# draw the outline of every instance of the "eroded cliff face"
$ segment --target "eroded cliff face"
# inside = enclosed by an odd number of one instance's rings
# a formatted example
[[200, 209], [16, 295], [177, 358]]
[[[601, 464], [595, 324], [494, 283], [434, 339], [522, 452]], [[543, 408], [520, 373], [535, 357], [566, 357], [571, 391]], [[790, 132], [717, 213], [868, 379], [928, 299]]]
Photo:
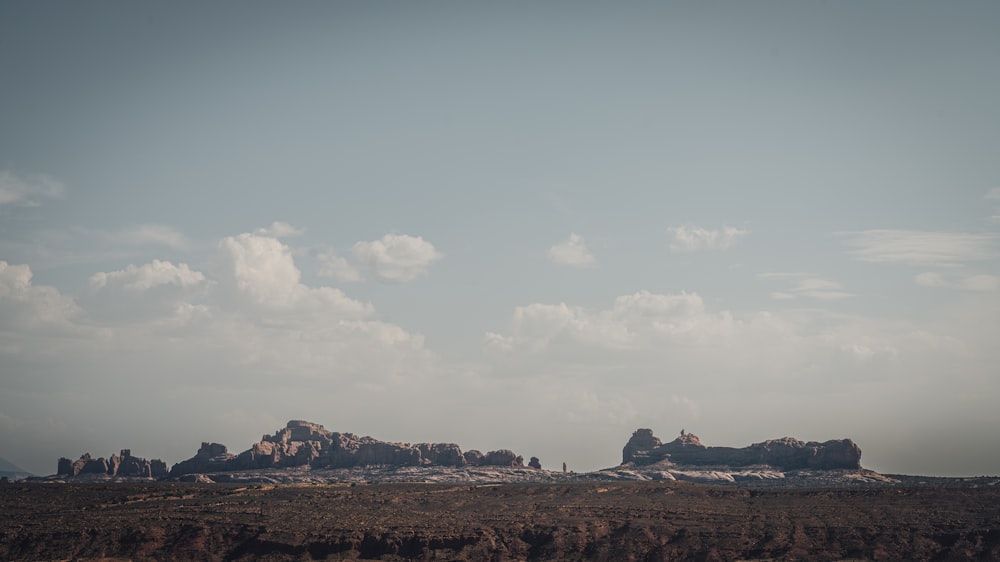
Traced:
[[360, 437], [354, 434], [327, 431], [322, 425], [300, 420], [293, 420], [273, 435], [266, 435], [249, 449], [237, 455], [229, 454], [224, 445], [204, 442], [194, 457], [174, 465], [170, 472], [171, 477], [197, 473], [308, 466], [314, 468], [344, 468], [381, 465], [405, 467], [410, 466], [523, 466], [523, 457], [505, 449], [482, 454], [477, 451], [462, 452], [458, 445], [451, 443], [420, 443], [416, 444], [385, 442], [368, 436]]
[[677, 465], [743, 467], [758, 465], [767, 465], [782, 470], [812, 469], [817, 470], [848, 469], [860, 469], [861, 449], [850, 439], [833, 440], [824, 442], [804, 442], [788, 437], [756, 443], [744, 448], [718, 447], [706, 447], [694, 434], [684, 434], [665, 444], [648, 429], [643, 428], [635, 431], [623, 450], [623, 464], [647, 465], [666, 461]]

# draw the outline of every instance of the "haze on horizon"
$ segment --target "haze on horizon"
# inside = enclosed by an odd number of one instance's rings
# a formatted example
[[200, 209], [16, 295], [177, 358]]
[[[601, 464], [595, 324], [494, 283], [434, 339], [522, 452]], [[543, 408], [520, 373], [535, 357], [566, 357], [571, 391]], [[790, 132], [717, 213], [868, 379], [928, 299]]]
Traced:
[[505, 448], [580, 472], [615, 465], [632, 430], [646, 426], [666, 440], [684, 428], [709, 445], [739, 446], [781, 436], [820, 441], [849, 436], [862, 447], [865, 467], [892, 473], [959, 475], [1000, 474], [1000, 74], [1000, 3], [852, 0], [837, 2], [212, 2], [4, 2], [0, 11], [0, 456], [37, 474], [52, 474], [59, 456], [107, 455], [121, 448], [174, 463], [193, 455], [201, 441], [223, 442], [237, 452], [296, 418], [389, 441], [444, 441], [482, 450]]

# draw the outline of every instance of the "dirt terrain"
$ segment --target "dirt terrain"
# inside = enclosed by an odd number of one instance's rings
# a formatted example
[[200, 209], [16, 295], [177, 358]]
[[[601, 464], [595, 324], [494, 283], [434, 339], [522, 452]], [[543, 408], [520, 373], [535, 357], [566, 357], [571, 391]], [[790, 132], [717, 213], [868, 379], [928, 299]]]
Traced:
[[168, 483], [50, 484], [17, 483], [0, 486], [0, 560], [130, 559], [137, 560], [336, 560], [347, 559], [418, 560], [926, 560], [1000, 560], [1000, 489], [996, 487], [895, 486], [846, 489], [752, 489], [670, 481], [480, 485], [420, 484], [245, 485]]

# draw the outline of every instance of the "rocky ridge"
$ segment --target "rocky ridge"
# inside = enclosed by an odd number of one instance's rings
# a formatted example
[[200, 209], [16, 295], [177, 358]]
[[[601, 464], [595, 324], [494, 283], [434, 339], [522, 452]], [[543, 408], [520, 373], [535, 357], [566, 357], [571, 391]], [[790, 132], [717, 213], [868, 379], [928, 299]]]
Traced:
[[665, 444], [648, 429], [637, 429], [623, 448], [622, 465], [582, 474], [543, 470], [537, 457], [532, 457], [526, 467], [521, 456], [505, 448], [485, 453], [475, 450], [463, 451], [454, 443], [392, 443], [350, 433], [330, 432], [321, 425], [295, 419], [271, 435], [266, 435], [247, 450], [233, 455], [224, 444], [204, 442], [193, 457], [176, 464], [167, 472], [164, 462], [133, 458], [126, 449], [109, 460], [91, 458], [89, 454], [74, 462], [60, 458], [58, 480], [140, 477], [203, 483], [321, 483], [354, 482], [530, 483], [588, 481], [686, 481], [759, 487], [845, 487], [897, 485], [901, 480], [861, 468], [859, 447], [849, 439], [807, 443], [791, 438], [773, 439], [741, 448], [704, 446], [696, 435], [685, 433]]
[[191, 474], [215, 473], [252, 470], [307, 467], [311, 469], [340, 469], [371, 466], [406, 467], [477, 467], [482, 466], [524, 468], [523, 457], [509, 450], [504, 449], [482, 453], [476, 450], [462, 451], [458, 445], [451, 443], [419, 443], [415, 444], [384, 442], [368, 436], [360, 437], [354, 434], [327, 431], [322, 425], [300, 420], [293, 420], [273, 435], [266, 435], [249, 449], [239, 454], [231, 454], [223, 444], [204, 442], [194, 457], [176, 464], [170, 469], [169, 476], [175, 478]]

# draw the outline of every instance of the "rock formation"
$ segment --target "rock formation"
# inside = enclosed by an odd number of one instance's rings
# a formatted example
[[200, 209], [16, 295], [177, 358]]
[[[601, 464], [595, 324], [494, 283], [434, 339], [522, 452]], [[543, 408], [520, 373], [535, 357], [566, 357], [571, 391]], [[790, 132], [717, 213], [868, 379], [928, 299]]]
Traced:
[[185, 474], [201, 472], [211, 472], [215, 471], [226, 470], [229, 463], [235, 459], [235, 455], [228, 453], [226, 446], [221, 444], [216, 443], [202, 442], [201, 446], [194, 457], [176, 464], [171, 469], [169, 473], [172, 477], [181, 474]]
[[824, 442], [804, 442], [788, 437], [756, 443], [744, 448], [718, 447], [707, 447], [693, 434], [683, 434], [673, 441], [664, 444], [648, 429], [637, 429], [623, 449], [623, 464], [646, 465], [665, 461], [680, 465], [741, 467], [759, 465], [767, 465], [783, 470], [810, 469], [860, 469], [861, 449], [850, 439], [833, 440]]
[[467, 464], [475, 466], [481, 465], [484, 458], [483, 452], [482, 454], [479, 450], [471, 449], [473, 450], [466, 451], [463, 455], [465, 459]]
[[123, 449], [120, 456], [112, 454], [108, 460], [102, 457], [95, 459], [88, 453], [83, 454], [76, 462], [66, 458], [59, 458], [57, 468], [57, 475], [72, 477], [90, 474], [117, 477], [161, 478], [167, 475], [166, 463], [159, 459], [148, 460], [140, 457], [133, 457], [129, 449]]
[[301, 420], [293, 420], [273, 435], [266, 435], [249, 449], [237, 455], [229, 454], [224, 445], [204, 442], [194, 457], [176, 464], [171, 469], [169, 475], [175, 477], [190, 474], [269, 468], [280, 468], [308, 466], [314, 468], [346, 468], [358, 466], [445, 466], [460, 467], [465, 465], [523, 466], [523, 457], [505, 449], [483, 454], [473, 449], [463, 454], [458, 445], [451, 443], [423, 443], [413, 444], [384, 442], [367, 436], [359, 437], [351, 433], [330, 432], [321, 425]]
[[523, 466], [523, 457], [514, 453], [513, 451], [506, 449], [499, 449], [501, 450], [487, 452], [479, 465], [492, 466], [515, 467]]

